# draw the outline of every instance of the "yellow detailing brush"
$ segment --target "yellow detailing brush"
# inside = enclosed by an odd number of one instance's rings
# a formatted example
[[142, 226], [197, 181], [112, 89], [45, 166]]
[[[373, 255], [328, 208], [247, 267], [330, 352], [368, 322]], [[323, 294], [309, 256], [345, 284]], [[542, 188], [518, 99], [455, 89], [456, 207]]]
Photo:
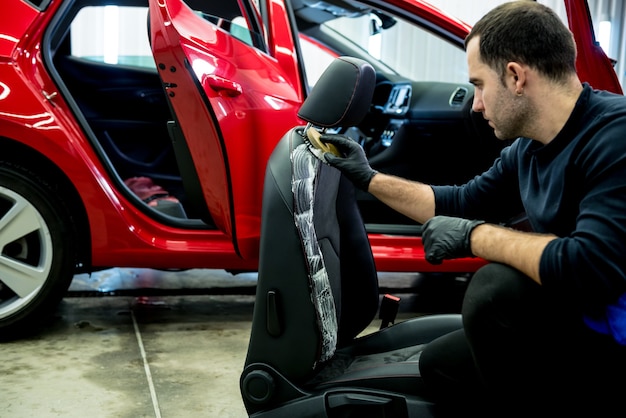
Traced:
[[325, 143], [320, 139], [321, 135], [319, 131], [312, 127], [308, 127], [306, 131], [306, 136], [309, 141], [310, 145], [320, 150], [324, 153], [329, 152], [337, 156], [342, 156], [338, 149], [332, 144]]

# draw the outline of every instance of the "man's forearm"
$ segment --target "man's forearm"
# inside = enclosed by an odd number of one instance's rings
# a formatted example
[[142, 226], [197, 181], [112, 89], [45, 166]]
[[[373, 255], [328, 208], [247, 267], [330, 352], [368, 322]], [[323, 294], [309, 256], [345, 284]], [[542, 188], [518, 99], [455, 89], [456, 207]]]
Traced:
[[[539, 273], [540, 260], [544, 247], [557, 236], [524, 232], [491, 224], [483, 224], [474, 228], [470, 238], [472, 254], [490, 261], [506, 264], [519, 270], [541, 284]], [[377, 173], [371, 180], [368, 191], [381, 201], [397, 211], [422, 224], [435, 215], [434, 192], [429, 185], [381, 173]]]
[[432, 188], [428, 185], [381, 173], [376, 173], [371, 180], [369, 185], [368, 192], [395, 210], [418, 222], [423, 223], [434, 215], [434, 194]]
[[541, 285], [539, 267], [541, 256], [547, 244], [558, 237], [550, 235], [523, 232], [491, 224], [484, 224], [476, 227], [472, 232], [470, 238], [472, 254], [485, 260], [503, 263], [519, 270]]

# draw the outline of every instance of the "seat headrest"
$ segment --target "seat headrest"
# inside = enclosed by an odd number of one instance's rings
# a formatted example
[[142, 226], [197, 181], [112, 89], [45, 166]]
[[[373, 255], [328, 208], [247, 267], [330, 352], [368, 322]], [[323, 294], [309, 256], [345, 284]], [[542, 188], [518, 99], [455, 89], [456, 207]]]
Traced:
[[313, 125], [325, 128], [338, 127], [349, 127], [359, 124], [368, 112], [371, 103], [376, 82], [376, 76], [374, 68], [367, 62], [358, 58], [343, 56], [335, 59], [323, 73], [300, 108], [297, 116]]

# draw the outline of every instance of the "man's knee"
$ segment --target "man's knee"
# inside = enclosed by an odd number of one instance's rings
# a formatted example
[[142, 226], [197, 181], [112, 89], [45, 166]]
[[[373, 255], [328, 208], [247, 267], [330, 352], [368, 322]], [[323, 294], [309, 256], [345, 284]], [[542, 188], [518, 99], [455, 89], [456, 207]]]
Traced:
[[479, 269], [473, 276], [466, 291], [463, 303], [462, 311], [465, 323], [477, 319], [498, 320], [504, 312], [514, 312], [520, 309], [525, 310], [529, 308], [529, 298], [539, 297], [540, 286], [527, 276], [512, 267], [497, 263], [490, 263]]

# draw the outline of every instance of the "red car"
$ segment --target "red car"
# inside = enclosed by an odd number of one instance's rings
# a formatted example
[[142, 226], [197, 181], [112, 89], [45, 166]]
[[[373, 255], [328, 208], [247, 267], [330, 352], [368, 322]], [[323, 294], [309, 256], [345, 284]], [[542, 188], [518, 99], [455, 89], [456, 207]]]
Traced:
[[[337, 55], [351, 55], [369, 60], [378, 72], [378, 84], [369, 116], [361, 125], [342, 129], [366, 148], [372, 165], [379, 170], [432, 183], [461, 183], [488, 167], [505, 144], [496, 140], [480, 114], [471, 113], [473, 86], [468, 83], [463, 41], [470, 27], [419, 0], [328, 0], [324, 1], [286, 0], [3, 0], [0, 6], [0, 330], [3, 337], [29, 328], [52, 310], [65, 293], [74, 274], [114, 266], [166, 269], [217, 268], [235, 272], [257, 269], [262, 187], [266, 161], [278, 140], [291, 127], [302, 123], [295, 114], [321, 71]], [[358, 197], [379, 271], [471, 273], [484, 262], [478, 259], [453, 260], [434, 267], [425, 261], [418, 226], [392, 212], [365, 193]], [[580, 77], [597, 87], [621, 91], [610, 62], [594, 43], [584, 0], [566, 1], [581, 54]]]

